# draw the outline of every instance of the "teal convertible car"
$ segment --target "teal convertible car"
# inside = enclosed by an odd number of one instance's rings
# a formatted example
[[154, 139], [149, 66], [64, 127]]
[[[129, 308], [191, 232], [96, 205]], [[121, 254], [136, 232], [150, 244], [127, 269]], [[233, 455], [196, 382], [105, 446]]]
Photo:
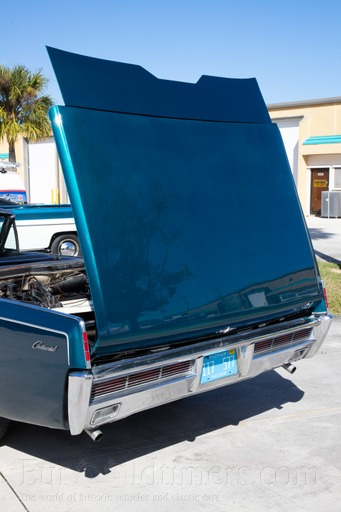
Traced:
[[293, 372], [295, 361], [315, 355], [330, 326], [323, 286], [279, 130], [271, 121], [256, 81], [204, 76], [195, 84], [158, 79], [139, 66], [90, 58], [48, 48], [66, 105], [52, 107], [50, 118], [74, 214], [83, 259], [19, 252], [12, 213], [0, 213], [2, 221], [0, 255], [0, 431], [3, 435], [10, 419], [69, 431], [73, 436], [86, 431], [95, 441], [101, 437], [100, 426], [165, 403], [241, 381], [282, 366]]

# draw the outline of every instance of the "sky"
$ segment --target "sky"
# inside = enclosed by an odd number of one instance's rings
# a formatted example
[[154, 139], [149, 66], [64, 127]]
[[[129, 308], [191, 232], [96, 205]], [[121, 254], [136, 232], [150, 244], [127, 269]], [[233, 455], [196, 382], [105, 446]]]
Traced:
[[235, 78], [256, 77], [267, 104], [324, 98], [341, 97], [341, 50], [340, 39], [341, 1], [299, 0], [97, 0], [59, 0], [53, 3], [46, 0], [16, 0], [3, 3], [1, 27], [0, 65], [11, 66], [21, 64], [33, 71], [41, 70], [48, 80], [47, 92], [57, 104], [64, 104], [46, 51], [47, 46], [94, 57], [140, 65], [159, 78], [195, 83], [202, 74]]

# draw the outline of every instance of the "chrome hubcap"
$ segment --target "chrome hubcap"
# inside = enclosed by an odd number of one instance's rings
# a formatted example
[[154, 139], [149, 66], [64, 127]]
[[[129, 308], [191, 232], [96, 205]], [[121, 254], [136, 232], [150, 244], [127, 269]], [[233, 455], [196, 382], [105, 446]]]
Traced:
[[66, 240], [60, 244], [59, 249], [59, 253], [64, 256], [76, 256], [78, 253], [78, 247], [76, 243], [74, 241], [70, 240]]

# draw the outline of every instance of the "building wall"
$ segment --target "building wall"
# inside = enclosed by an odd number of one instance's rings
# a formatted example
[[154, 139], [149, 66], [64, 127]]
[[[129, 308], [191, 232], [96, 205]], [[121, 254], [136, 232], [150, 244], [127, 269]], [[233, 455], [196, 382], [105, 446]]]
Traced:
[[295, 117], [291, 118], [283, 118], [273, 119], [274, 122], [276, 122], [280, 130], [285, 148], [288, 158], [289, 163], [293, 174], [296, 187], [298, 180], [298, 151], [299, 129], [299, 124], [302, 117]]
[[[15, 148], [16, 152], [16, 159], [19, 164], [17, 171], [23, 178], [25, 183], [26, 181], [27, 160], [26, 149], [26, 142], [21, 137], [16, 144]], [[7, 142], [3, 139], [0, 143], [0, 154], [8, 154], [8, 150], [9, 151]]]
[[[341, 98], [337, 98], [268, 105], [268, 109], [272, 120], [277, 123], [281, 132], [289, 163], [291, 167], [303, 210], [306, 215], [310, 215], [312, 169], [329, 168], [329, 190], [341, 190]], [[54, 142], [52, 138], [36, 143], [28, 143], [21, 139], [16, 144], [17, 161], [20, 165], [18, 171], [23, 177], [26, 184], [29, 200], [36, 202], [67, 202], [68, 198]], [[5, 141], [0, 141], [0, 153], [8, 153], [8, 147]], [[308, 142], [313, 137], [322, 137], [312, 144]]]
[[[24, 139], [20, 138], [16, 144], [16, 159], [19, 164], [17, 171], [23, 178], [26, 187], [28, 202], [37, 203], [55, 204], [62, 203], [68, 203], [69, 200], [53, 136], [40, 141], [27, 143]], [[0, 141], [0, 154], [8, 154], [8, 144], [4, 141]]]
[[[329, 169], [329, 190], [337, 190], [339, 181], [335, 179], [335, 173], [341, 172], [341, 98], [326, 99], [273, 105], [268, 106], [270, 116], [279, 126], [285, 143], [286, 134], [282, 127], [286, 123], [294, 119], [299, 119], [297, 145], [297, 168], [296, 183], [303, 210], [306, 215], [310, 215], [311, 201], [311, 183], [312, 169], [325, 168]], [[316, 142], [310, 138], [320, 137]]]

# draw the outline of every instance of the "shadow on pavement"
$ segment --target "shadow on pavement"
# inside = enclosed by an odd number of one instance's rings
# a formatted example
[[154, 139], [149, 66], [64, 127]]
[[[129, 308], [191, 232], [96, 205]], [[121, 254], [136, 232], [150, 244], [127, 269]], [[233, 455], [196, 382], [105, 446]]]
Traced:
[[21, 452], [26, 460], [33, 457], [82, 473], [89, 478], [94, 478], [100, 474], [109, 474], [111, 468], [184, 441], [194, 441], [199, 436], [232, 425], [237, 425], [241, 421], [258, 415], [273, 408], [281, 409], [284, 403], [300, 401], [304, 394], [291, 380], [284, 378], [275, 371], [271, 371], [253, 379], [185, 399], [134, 415], [126, 419], [102, 427], [103, 437], [101, 443], [95, 443], [84, 433], [79, 436], [72, 437], [67, 431], [60, 431], [13, 422], [3, 444]]
[[328, 239], [334, 237], [335, 235], [334, 233], [330, 233], [318, 228], [309, 228], [309, 230], [310, 236], [312, 240], [324, 239]]
[[316, 255], [317, 256], [321, 259], [325, 261], [337, 264], [341, 269], [341, 261], [328, 255], [316, 250], [314, 251]]

